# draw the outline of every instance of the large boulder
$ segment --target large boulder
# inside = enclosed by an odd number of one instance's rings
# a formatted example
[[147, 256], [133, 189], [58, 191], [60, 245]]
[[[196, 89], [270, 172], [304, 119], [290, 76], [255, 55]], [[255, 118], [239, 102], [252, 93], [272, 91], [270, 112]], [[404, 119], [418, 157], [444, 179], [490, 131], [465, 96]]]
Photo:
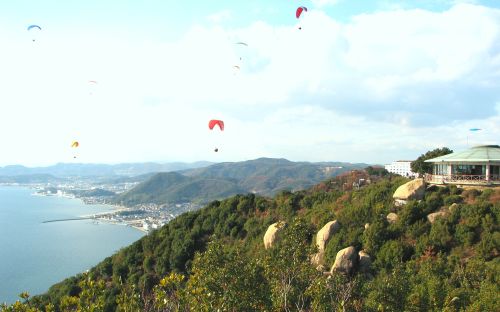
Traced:
[[285, 223], [281, 221], [274, 223], [269, 226], [265, 234], [263, 239], [264, 241], [264, 245], [265, 249], [267, 249], [273, 246], [276, 241], [277, 240], [279, 231], [285, 226]]
[[324, 225], [322, 229], [318, 232], [316, 238], [316, 242], [319, 252], [320, 253], [324, 253], [327, 244], [332, 235], [338, 231], [340, 227], [340, 225], [338, 221], [334, 220], [335, 221], [331, 221]]
[[331, 273], [336, 272], [340, 272], [346, 274], [350, 274], [358, 263], [358, 254], [353, 246], [351, 246], [341, 250], [337, 253], [335, 261], [331, 269]]
[[393, 198], [397, 201], [404, 201], [413, 199], [414, 200], [419, 200], [423, 199], [425, 192], [426, 185], [422, 178], [418, 178], [404, 184], [399, 187], [398, 188], [393, 195]]
[[437, 218], [442, 218], [447, 216], [449, 212], [445, 210], [440, 210], [442, 211], [435, 212], [428, 215], [427, 216], [428, 221], [432, 224], [433, 223], [435, 222]]
[[389, 213], [386, 217], [387, 221], [392, 224], [397, 222], [398, 218], [398, 215], [395, 213], [391, 213], [393, 212]]
[[358, 253], [359, 257], [359, 271], [364, 273], [368, 273], [370, 272], [371, 264], [371, 258], [369, 254], [368, 254], [363, 250]]

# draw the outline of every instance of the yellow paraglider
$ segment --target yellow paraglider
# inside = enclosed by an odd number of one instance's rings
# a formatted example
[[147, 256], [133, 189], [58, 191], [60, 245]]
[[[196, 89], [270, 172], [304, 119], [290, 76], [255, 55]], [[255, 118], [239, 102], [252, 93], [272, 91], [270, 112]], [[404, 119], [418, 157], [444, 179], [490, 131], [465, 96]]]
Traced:
[[[73, 141], [71, 145], [71, 148], [78, 148], [79, 146], [79, 142], [77, 141]], [[74, 158], [76, 158], [76, 151], [73, 157]]]

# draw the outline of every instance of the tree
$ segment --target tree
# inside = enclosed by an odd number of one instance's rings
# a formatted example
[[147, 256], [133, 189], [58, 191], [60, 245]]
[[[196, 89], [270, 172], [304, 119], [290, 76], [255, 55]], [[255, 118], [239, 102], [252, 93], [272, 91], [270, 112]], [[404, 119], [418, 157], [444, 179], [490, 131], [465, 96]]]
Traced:
[[271, 293], [271, 298], [274, 310], [279, 311], [304, 310], [308, 303], [309, 299], [306, 293], [306, 289], [310, 286], [312, 280], [319, 274], [310, 263], [310, 255], [317, 251], [316, 247], [311, 247], [310, 240], [312, 233], [310, 226], [303, 219], [295, 219], [292, 223], [283, 230], [283, 233], [276, 245], [266, 251], [266, 256], [264, 261], [266, 277], [269, 282]]
[[412, 171], [421, 175], [432, 172], [432, 164], [430, 163], [426, 163], [423, 161], [430, 159], [441, 156], [449, 154], [453, 152], [452, 150], [446, 147], [442, 147], [444, 148], [438, 148], [431, 151], [429, 151], [424, 154], [423, 154], [414, 161], [411, 164], [411, 169]]

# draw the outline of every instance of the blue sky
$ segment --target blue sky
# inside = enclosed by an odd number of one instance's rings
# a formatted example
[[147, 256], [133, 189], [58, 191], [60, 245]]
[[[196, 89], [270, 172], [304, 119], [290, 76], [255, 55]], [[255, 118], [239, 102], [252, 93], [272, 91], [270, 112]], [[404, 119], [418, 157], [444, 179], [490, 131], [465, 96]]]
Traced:
[[[48, 165], [59, 162], [111, 163], [149, 161], [235, 161], [264, 157], [281, 157], [293, 160], [385, 163], [399, 159], [413, 159], [430, 149], [446, 146], [458, 151], [474, 144], [500, 144], [500, 1], [421, 0], [417, 1], [318, 0], [312, 1], [284, 0], [268, 1], [4, 1], [0, 3], [0, 83], [3, 87], [0, 97], [0, 142], [2, 149], [0, 164]], [[226, 129], [222, 133], [207, 130], [207, 122], [213, 118], [226, 120]], [[294, 9], [304, 5], [310, 10], [297, 21]], [[81, 141], [75, 161], [70, 145], [73, 140]], [[32, 24], [41, 25], [42, 31], [25, 29]], [[246, 42], [248, 47], [234, 44], [240, 41]], [[468, 128], [484, 129], [473, 133]], [[212, 152], [216, 145], [221, 152]]]

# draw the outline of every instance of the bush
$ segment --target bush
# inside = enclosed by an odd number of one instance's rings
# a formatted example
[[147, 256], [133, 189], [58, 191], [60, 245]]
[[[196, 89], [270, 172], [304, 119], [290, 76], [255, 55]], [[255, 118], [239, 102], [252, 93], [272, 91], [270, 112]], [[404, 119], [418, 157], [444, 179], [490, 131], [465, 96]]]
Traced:
[[461, 196], [459, 195], [450, 195], [444, 199], [444, 205], [449, 206], [453, 204], [454, 203], [460, 204], [463, 200]]

